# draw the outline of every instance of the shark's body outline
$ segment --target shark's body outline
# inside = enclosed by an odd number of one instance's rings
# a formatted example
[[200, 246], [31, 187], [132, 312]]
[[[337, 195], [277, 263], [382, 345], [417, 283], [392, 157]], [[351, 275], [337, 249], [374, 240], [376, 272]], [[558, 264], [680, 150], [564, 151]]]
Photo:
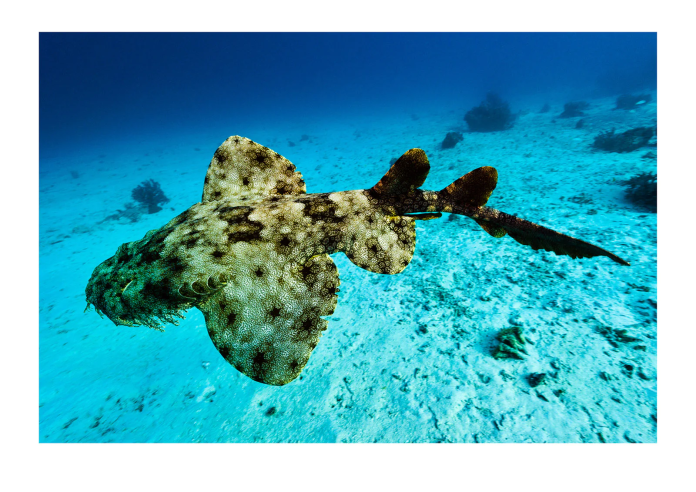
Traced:
[[604, 249], [484, 205], [498, 182], [496, 169], [486, 166], [469, 172], [441, 191], [419, 190], [429, 172], [429, 162], [422, 149], [411, 149], [393, 164], [385, 176], [371, 189], [307, 194], [302, 176], [289, 161], [273, 151], [241, 136], [232, 136], [217, 149], [206, 174], [202, 200], [158, 229], [148, 232], [142, 240], [122, 244], [115, 255], [96, 267], [86, 289], [87, 303], [119, 325], [144, 325], [160, 329], [160, 322], [175, 323], [185, 310], [195, 306], [203, 312], [211, 339], [222, 356], [236, 368], [256, 381], [276, 385], [287, 384], [299, 375], [329, 322], [322, 318], [334, 313], [339, 285], [338, 271], [328, 254], [343, 252], [354, 264], [372, 272], [390, 274], [401, 273], [411, 260], [415, 249], [415, 221], [439, 218], [443, 212], [469, 216], [494, 238], [509, 235], [519, 243], [573, 257], [605, 256], [625, 266], [629, 263]]

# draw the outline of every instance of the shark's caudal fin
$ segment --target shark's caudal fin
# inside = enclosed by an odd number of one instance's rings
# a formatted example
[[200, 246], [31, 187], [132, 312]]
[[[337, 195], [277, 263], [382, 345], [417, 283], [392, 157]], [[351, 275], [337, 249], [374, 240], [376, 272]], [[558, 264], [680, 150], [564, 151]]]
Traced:
[[[574, 258], [584, 258], [600, 256], [605, 256], [622, 265], [630, 266], [630, 263], [608, 251], [585, 241], [566, 235], [540, 225], [488, 207], [481, 207], [474, 218], [485, 230], [495, 237], [501, 237], [507, 234], [519, 243], [530, 247], [535, 250], [541, 249], [554, 252], [559, 255], [565, 255]], [[502, 232], [498, 235], [491, 233], [489, 229]]]

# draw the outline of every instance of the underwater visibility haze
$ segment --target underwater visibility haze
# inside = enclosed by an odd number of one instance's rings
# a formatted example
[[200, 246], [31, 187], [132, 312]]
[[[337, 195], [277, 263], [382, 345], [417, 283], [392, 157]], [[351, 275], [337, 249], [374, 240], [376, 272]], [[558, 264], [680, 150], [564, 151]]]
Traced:
[[218, 33], [208, 34], [44, 33], [40, 34], [40, 441], [54, 442], [655, 442], [657, 433], [656, 314], [657, 110], [655, 33]]

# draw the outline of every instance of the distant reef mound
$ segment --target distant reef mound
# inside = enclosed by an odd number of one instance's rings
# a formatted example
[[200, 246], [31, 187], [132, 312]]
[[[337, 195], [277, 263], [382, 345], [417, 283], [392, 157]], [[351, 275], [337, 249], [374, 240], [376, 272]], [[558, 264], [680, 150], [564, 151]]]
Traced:
[[463, 141], [463, 135], [458, 132], [449, 132], [446, 136], [441, 144], [441, 149], [447, 149], [454, 148], [458, 142]]
[[169, 202], [169, 199], [165, 195], [161, 188], [159, 183], [152, 179], [145, 181], [133, 189], [131, 193], [133, 199], [142, 206], [147, 208], [147, 213], [150, 214], [158, 212], [163, 209], [158, 205]]
[[648, 144], [649, 140], [653, 137], [655, 133], [653, 127], [639, 127], [617, 134], [614, 129], [600, 133], [594, 140], [593, 147], [597, 149], [609, 152], [623, 153], [633, 151]]
[[657, 212], [657, 175], [654, 173], [641, 173], [625, 181], [624, 185], [628, 187], [625, 193], [628, 200], [640, 207], [655, 213]]
[[649, 94], [643, 94], [637, 95], [625, 94], [618, 97], [616, 101], [616, 106], [613, 110], [631, 110], [641, 106], [652, 101], [652, 96]]
[[559, 118], [567, 118], [585, 116], [585, 113], [582, 111], [589, 107], [588, 103], [584, 101], [572, 101], [574, 102], [569, 102], [564, 105], [564, 110], [559, 116]]
[[490, 132], [506, 130], [512, 127], [514, 119], [507, 102], [503, 101], [496, 93], [489, 92], [483, 102], [478, 106], [473, 108], [467, 112], [464, 118], [468, 125], [471, 132]]

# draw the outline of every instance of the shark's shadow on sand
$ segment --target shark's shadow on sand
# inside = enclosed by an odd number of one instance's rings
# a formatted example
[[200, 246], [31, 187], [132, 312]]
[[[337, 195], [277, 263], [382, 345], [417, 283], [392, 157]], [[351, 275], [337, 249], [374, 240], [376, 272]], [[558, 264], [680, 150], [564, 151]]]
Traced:
[[118, 325], [145, 325], [159, 330], [162, 322], [175, 323], [189, 307], [196, 307], [203, 312], [211, 339], [222, 356], [237, 369], [258, 382], [275, 385], [287, 384], [299, 375], [329, 322], [322, 318], [334, 313], [340, 280], [336, 266], [328, 255], [342, 251], [356, 265], [374, 273], [393, 274], [402, 272], [412, 259], [415, 248], [415, 221], [439, 218], [443, 212], [469, 216], [495, 239], [508, 235], [521, 244], [575, 258], [605, 256], [622, 265], [629, 264], [610, 252], [583, 241], [485, 206], [498, 181], [496, 169], [486, 166], [470, 172], [440, 191], [419, 190], [429, 172], [429, 162], [422, 149], [411, 149], [394, 163], [385, 176], [371, 189], [307, 195], [302, 175], [281, 155], [244, 137], [232, 136], [217, 149], [207, 171], [202, 200], [160, 228], [148, 232], [142, 240], [121, 244], [115, 255], [96, 267], [86, 287], [87, 302]]

